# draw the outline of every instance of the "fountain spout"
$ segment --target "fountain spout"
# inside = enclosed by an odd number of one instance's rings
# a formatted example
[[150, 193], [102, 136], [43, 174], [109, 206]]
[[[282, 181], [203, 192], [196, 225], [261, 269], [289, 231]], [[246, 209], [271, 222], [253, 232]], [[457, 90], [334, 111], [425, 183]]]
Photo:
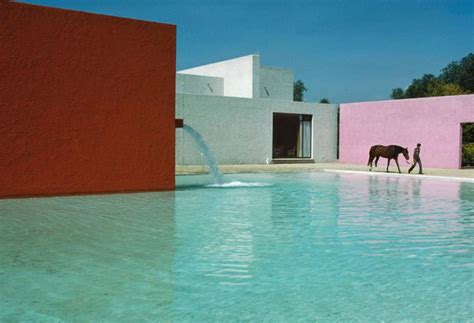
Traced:
[[[196, 130], [188, 125], [182, 125], [183, 130], [187, 132], [191, 136], [200, 152], [201, 156], [203, 157], [206, 162], [214, 182], [214, 184], [220, 185], [224, 183], [223, 177], [219, 169], [216, 161], [210, 150], [202, 137]], [[175, 119], [178, 120], [180, 119]]]

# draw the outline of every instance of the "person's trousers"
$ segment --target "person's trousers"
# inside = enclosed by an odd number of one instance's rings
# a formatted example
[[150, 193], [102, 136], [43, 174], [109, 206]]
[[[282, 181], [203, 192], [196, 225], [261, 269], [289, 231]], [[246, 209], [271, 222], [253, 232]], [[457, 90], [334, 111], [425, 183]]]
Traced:
[[417, 164], [419, 165], [419, 174], [422, 174], [422, 166], [421, 159], [419, 158], [414, 158], [414, 164], [409, 168], [408, 173], [409, 173], [414, 169]]

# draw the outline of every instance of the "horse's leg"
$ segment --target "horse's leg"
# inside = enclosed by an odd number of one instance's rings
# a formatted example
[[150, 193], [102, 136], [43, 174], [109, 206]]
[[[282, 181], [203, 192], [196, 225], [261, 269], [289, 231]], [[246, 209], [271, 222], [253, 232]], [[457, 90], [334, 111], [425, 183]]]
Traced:
[[377, 167], [378, 161], [380, 157], [381, 156], [377, 156], [375, 160], [375, 167]]
[[395, 158], [395, 160], [399, 173], [401, 173], [399, 166], [398, 159], [399, 158]]
[[388, 158], [386, 172], [389, 172], [389, 167], [391, 158]]

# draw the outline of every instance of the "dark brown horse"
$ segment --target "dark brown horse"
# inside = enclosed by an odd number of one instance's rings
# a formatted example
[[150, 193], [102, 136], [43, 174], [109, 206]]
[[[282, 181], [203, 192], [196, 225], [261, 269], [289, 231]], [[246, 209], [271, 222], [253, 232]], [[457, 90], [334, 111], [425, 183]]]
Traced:
[[398, 156], [401, 152], [405, 158], [408, 163], [409, 157], [408, 148], [404, 148], [396, 145], [382, 146], [384, 145], [375, 145], [370, 148], [368, 166], [370, 166], [370, 172], [372, 169], [372, 162], [375, 157], [375, 167], [377, 167], [377, 164], [380, 157], [383, 157], [388, 159], [386, 172], [389, 172], [390, 159], [394, 159], [398, 168], [399, 173], [401, 173], [399, 166], [398, 160]]

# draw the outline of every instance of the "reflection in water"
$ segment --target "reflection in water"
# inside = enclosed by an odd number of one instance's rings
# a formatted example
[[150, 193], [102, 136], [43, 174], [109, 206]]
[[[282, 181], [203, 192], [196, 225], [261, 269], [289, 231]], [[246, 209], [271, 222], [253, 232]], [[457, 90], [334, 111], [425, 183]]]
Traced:
[[171, 306], [174, 301], [174, 276], [172, 268], [175, 254], [175, 233], [174, 192], [168, 193], [132, 194], [4, 200], [0, 200], [0, 279], [1, 283], [0, 310], [0, 321], [75, 321], [99, 321], [104, 320], [117, 321], [132, 317], [141, 321], [158, 317], [173, 318]]
[[[308, 174], [300, 185], [291, 187], [283, 183], [271, 191], [271, 209], [270, 211], [273, 228], [283, 245], [299, 240], [304, 236], [308, 241], [312, 241], [316, 243], [329, 242], [334, 239], [333, 230], [326, 230], [333, 227], [337, 222], [337, 218], [339, 203], [339, 197], [337, 193], [337, 188], [339, 184], [339, 177], [331, 175], [327, 176]], [[314, 185], [317, 180], [318, 186]]]
[[[462, 207], [462, 210], [469, 210], [470, 206], [474, 205], [474, 184], [470, 183], [460, 183], [459, 196], [460, 203]], [[474, 210], [471, 209], [471, 212], [465, 211], [466, 212], [461, 212], [461, 216], [460, 221], [462, 223], [462, 227], [464, 231], [466, 236], [474, 237]]]
[[269, 187], [208, 188], [201, 179], [193, 186], [188, 182], [174, 193], [160, 193], [0, 201], [0, 320], [53, 321], [57, 319], [75, 321], [257, 321], [263, 318], [270, 321], [466, 321], [472, 319], [473, 257], [474, 215], [473, 184], [412, 178], [321, 173], [229, 175], [229, 181], [272, 183]]
[[459, 198], [462, 202], [469, 202], [473, 203], [474, 201], [474, 185], [470, 183], [460, 183]]
[[[178, 261], [188, 262], [191, 260], [199, 265], [193, 273], [185, 273], [200, 276], [213, 277], [212, 282], [216, 284], [227, 285], [244, 285], [252, 276], [251, 268], [255, 259], [254, 252], [254, 225], [258, 218], [254, 207], [265, 205], [265, 191], [259, 190], [257, 196], [247, 194], [247, 188], [225, 189], [208, 188], [200, 191], [183, 191], [177, 202], [177, 210], [180, 214], [178, 226], [181, 228], [178, 237], [178, 242], [186, 247], [181, 250]], [[192, 195], [200, 195], [200, 198], [191, 198]]]
[[[459, 200], [455, 198], [458, 194], [461, 184], [457, 182], [444, 182], [428, 180], [394, 177], [342, 175], [348, 184], [345, 191], [340, 192], [341, 200], [341, 211], [339, 215], [339, 227], [347, 230], [341, 230], [341, 237], [350, 243], [354, 243], [370, 245], [376, 248], [368, 248], [367, 253], [401, 254], [407, 249], [410, 256], [415, 257], [419, 254], [429, 258], [437, 253], [439, 248], [433, 248], [434, 254], [424, 252], [435, 243], [438, 247], [442, 244], [456, 252], [457, 245], [456, 239], [463, 239], [460, 235], [464, 229], [462, 218], [467, 211], [460, 206]], [[368, 191], [360, 193], [365, 187]], [[463, 246], [459, 252], [465, 251]], [[417, 245], [416, 249], [413, 244]]]

